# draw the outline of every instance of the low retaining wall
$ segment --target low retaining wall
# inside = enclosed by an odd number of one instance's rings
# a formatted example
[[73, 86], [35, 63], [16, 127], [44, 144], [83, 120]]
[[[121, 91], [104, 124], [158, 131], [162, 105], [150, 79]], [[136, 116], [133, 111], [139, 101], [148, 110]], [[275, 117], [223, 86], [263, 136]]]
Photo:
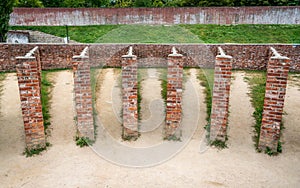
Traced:
[[300, 24], [300, 6], [288, 7], [265, 7], [259, 6], [261, 7], [212, 7], [166, 8], [15, 8], [10, 18], [10, 25], [46, 25], [50, 26], [59, 25], [93, 25], [116, 24]]
[[[158, 44], [137, 44], [133, 45], [133, 52], [138, 58], [138, 67], [158, 67], [167, 66], [167, 57], [171, 52], [171, 47], [176, 47], [179, 53], [184, 56], [184, 67], [193, 67], [212, 68], [214, 67], [215, 57], [217, 54], [217, 47], [221, 47], [229, 55], [233, 56], [232, 63], [233, 69], [261, 70], [265, 70], [270, 56], [271, 56], [270, 47], [274, 47], [278, 52], [285, 56], [288, 56], [291, 60], [290, 70], [300, 72], [300, 45], [260, 44], [262, 45], [240, 44], [211, 44], [207, 45], [203, 44], [172, 44], [168, 45]], [[72, 56], [79, 54], [87, 46], [89, 46], [89, 60], [92, 67], [101, 66], [121, 67], [121, 56], [127, 53], [130, 44], [0, 44], [0, 71], [14, 71], [16, 66], [16, 57], [23, 55], [36, 46], [38, 46], [42, 68], [42, 70], [68, 68], [72, 68]]]

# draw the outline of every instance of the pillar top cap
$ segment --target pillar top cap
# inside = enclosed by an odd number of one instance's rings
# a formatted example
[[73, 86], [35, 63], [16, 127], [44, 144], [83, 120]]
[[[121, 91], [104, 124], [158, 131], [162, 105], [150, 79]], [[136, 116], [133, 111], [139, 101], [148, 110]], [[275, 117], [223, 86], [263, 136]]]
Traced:
[[135, 57], [137, 56], [133, 55], [133, 50], [132, 46], [130, 46], [128, 51], [127, 55], [123, 55], [122, 58], [128, 58]]
[[34, 52], [38, 49], [38, 46], [35, 47], [31, 50], [24, 56], [17, 56], [16, 59], [35, 59], [34, 55], [33, 57]]
[[223, 58], [232, 59], [232, 56], [228, 55], [227, 56], [221, 47], [218, 47], [219, 53], [220, 54], [215, 57], [219, 58]]
[[277, 59], [288, 60], [289, 58], [285, 56], [280, 55], [276, 50], [275, 48], [271, 47], [270, 46], [271, 51], [272, 51], [274, 56], [271, 57], [271, 59]]
[[172, 53], [167, 56], [172, 57], [182, 57], [183, 55], [182, 54], [178, 54], [176, 48], [174, 47], [173, 46], [171, 51]]
[[80, 55], [74, 56], [73, 55], [73, 59], [77, 59], [82, 58], [80, 59], [85, 58], [89, 58], [88, 54], [87, 56], [88, 48], [89, 47], [85, 47], [81, 53]]

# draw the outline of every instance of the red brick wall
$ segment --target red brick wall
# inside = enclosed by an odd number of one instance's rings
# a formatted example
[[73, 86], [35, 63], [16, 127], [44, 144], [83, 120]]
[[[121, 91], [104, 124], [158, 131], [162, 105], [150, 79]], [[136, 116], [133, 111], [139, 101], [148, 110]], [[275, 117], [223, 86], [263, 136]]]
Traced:
[[92, 98], [92, 94], [90, 78], [90, 65], [88, 62], [88, 57], [82, 57], [76, 56], [78, 57], [74, 57], [72, 62], [73, 66], [74, 76], [74, 83], [75, 103], [75, 107], [77, 119], [77, 127], [79, 132], [79, 136], [82, 137], [87, 137], [91, 140], [94, 140], [94, 130], [93, 115]]
[[[180, 54], [184, 55], [184, 67], [214, 67], [215, 57], [217, 54], [217, 47], [220, 46], [225, 50], [227, 54], [233, 56], [232, 63], [234, 69], [266, 70], [266, 66], [270, 56], [270, 47], [274, 47], [280, 53], [285, 56], [287, 56], [291, 59], [290, 66], [290, 71], [300, 71], [300, 45], [284, 45], [276, 44], [272, 45], [266, 44], [257, 45], [245, 44], [198, 44], [200, 45], [192, 44], [183, 45], [179, 44], [170, 45], [154, 44], [137, 44], [132, 46], [134, 53], [138, 58], [138, 66], [146, 66], [150, 67], [155, 66], [167, 66], [167, 56], [174, 45]], [[121, 67], [121, 56], [127, 53], [129, 45], [125, 44], [67, 44], [69, 45], [61, 44], [0, 44], [0, 71], [11, 71], [15, 70], [16, 62], [15, 56], [25, 55], [28, 51], [36, 46], [39, 46], [39, 51], [42, 68], [45, 69], [72, 68], [72, 56], [80, 54], [85, 46], [89, 46], [90, 62], [91, 66], [117, 66]]]
[[10, 25], [87, 25], [120, 24], [300, 24], [300, 6], [296, 7], [206, 7], [172, 8], [15, 8], [10, 19]]
[[277, 152], [277, 148], [280, 135], [280, 129], [282, 118], [287, 83], [289, 68], [289, 64], [290, 60], [286, 58], [275, 58], [271, 57], [269, 61], [267, 69], [267, 77], [265, 97], [261, 129], [259, 141], [259, 146], [258, 144], [259, 149], [264, 150], [268, 147], [270, 149], [275, 152]]
[[216, 56], [216, 61], [214, 75], [214, 81], [212, 101], [211, 121], [210, 124], [210, 141], [220, 140], [221, 141], [226, 141], [228, 116], [230, 87], [231, 79], [232, 61], [231, 63], [232, 57], [224, 55]]
[[18, 58], [17, 63], [17, 73], [19, 89], [24, 126], [25, 134], [25, 140], [26, 146], [29, 150], [42, 147], [45, 147], [45, 137], [44, 128], [41, 99], [41, 93], [40, 80], [41, 82], [40, 68], [36, 57], [29, 58], [21, 57], [23, 58]]
[[123, 133], [122, 135], [123, 139], [132, 139], [132, 138], [136, 139], [138, 136], [138, 105], [137, 96], [138, 92], [137, 65], [137, 57], [134, 55], [123, 55], [122, 58], [122, 85], [123, 119]]
[[182, 116], [182, 98], [183, 86], [182, 88], [183, 82], [183, 56], [180, 54], [170, 54], [168, 58], [168, 63], [167, 86], [167, 90], [166, 113], [165, 134], [165, 138], [168, 139], [172, 137], [174, 137], [178, 139], [181, 137], [180, 127]]

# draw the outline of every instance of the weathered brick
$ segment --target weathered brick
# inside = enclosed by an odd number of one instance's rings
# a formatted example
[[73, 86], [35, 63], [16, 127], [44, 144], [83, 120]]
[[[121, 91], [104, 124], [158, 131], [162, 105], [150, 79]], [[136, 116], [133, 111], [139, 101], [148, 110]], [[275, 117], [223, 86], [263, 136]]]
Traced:
[[[36, 57], [17, 57], [17, 63], [16, 67], [18, 80], [19, 90], [24, 127], [26, 147], [29, 149], [34, 149], [40, 147], [45, 147], [46, 140], [44, 131], [42, 110], [41, 97], [41, 89], [40, 84], [41, 76], [40, 72], [41, 70], [39, 66], [38, 61], [39, 56], [37, 55], [38, 51], [36, 49], [33, 55]], [[26, 67], [26, 71], [24, 70]]]
[[123, 102], [122, 100], [123, 106], [123, 133], [122, 135], [124, 139], [128, 139], [131, 138], [135, 139], [139, 136], [138, 129], [138, 112], [137, 91], [138, 91], [137, 84], [138, 83], [137, 76], [137, 57], [131, 53], [127, 54], [129, 55], [123, 55], [122, 58], [122, 92], [123, 98], [122, 96]]
[[280, 129], [284, 104], [284, 99], [286, 90], [288, 75], [290, 64], [290, 60], [286, 57], [280, 56], [278, 53], [277, 56], [270, 58], [268, 63], [267, 72], [267, 79], [265, 95], [262, 121], [261, 130], [260, 134], [258, 147], [260, 150], [264, 150], [267, 148], [271, 149], [273, 152], [277, 152], [278, 143], [280, 136]]
[[227, 134], [226, 129], [227, 131], [228, 113], [229, 99], [230, 89], [231, 77], [232, 61], [232, 57], [225, 55], [221, 48], [220, 49], [221, 55], [216, 56], [215, 65], [214, 83], [213, 90], [211, 118], [210, 127], [210, 141], [220, 140], [224, 142]]
[[168, 64], [167, 82], [167, 92], [166, 111], [165, 134], [165, 138], [175, 137], [179, 139], [181, 136], [181, 131], [180, 126], [182, 115], [181, 110], [182, 112], [182, 105], [181, 107], [182, 99], [182, 87], [183, 71], [183, 67], [184, 59], [182, 54], [178, 54], [175, 48], [172, 49], [173, 53], [168, 55], [168, 59], [167, 66]]
[[72, 61], [73, 67], [74, 76], [75, 108], [77, 119], [77, 128], [81, 137], [87, 137], [91, 140], [95, 140], [93, 116], [92, 101], [92, 92], [90, 82], [90, 67], [89, 58], [85, 53], [78, 56], [74, 56]]

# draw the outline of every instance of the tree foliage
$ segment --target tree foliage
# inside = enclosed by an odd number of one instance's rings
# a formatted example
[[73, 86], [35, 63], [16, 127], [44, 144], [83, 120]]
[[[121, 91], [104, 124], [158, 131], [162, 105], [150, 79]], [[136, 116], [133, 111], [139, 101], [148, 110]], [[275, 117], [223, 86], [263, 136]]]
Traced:
[[20, 7], [43, 7], [43, 3], [39, 0], [16, 0], [15, 5], [15, 6]]
[[47, 7], [62, 7], [63, 6], [62, 2], [64, 1], [60, 0], [41, 0], [44, 6]]
[[10, 15], [11, 12], [15, 2], [14, 0], [1, 0], [0, 3], [0, 42], [5, 42], [6, 38], [6, 35], [8, 31]]

